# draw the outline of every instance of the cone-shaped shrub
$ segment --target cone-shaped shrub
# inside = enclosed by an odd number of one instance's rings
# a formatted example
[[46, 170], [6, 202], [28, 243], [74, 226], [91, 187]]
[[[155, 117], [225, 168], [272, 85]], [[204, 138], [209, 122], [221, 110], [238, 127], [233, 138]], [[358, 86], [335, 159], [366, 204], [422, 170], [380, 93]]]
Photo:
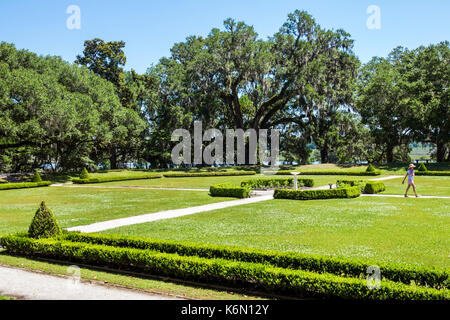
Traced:
[[373, 164], [369, 164], [366, 170], [366, 172], [375, 172], [375, 168], [371, 165]]
[[48, 238], [60, 235], [62, 231], [50, 209], [45, 205], [45, 202], [42, 202], [40, 207], [37, 211], [35, 215], [29, 228], [28, 235], [33, 238]]
[[36, 169], [34, 174], [32, 178], [32, 182], [42, 182], [42, 178], [41, 178], [39, 173], [37, 169]]
[[89, 174], [86, 168], [85, 167], [80, 175], [80, 179], [89, 179]]
[[421, 163], [418, 169], [418, 171], [422, 171], [424, 172], [428, 171], [428, 170], [424, 163]]

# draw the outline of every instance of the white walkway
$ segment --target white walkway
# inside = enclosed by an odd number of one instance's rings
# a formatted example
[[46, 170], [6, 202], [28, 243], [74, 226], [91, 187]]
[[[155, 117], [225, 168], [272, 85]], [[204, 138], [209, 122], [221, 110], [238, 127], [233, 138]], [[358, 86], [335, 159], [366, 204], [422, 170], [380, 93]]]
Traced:
[[106, 221], [83, 226], [68, 228], [69, 231], [78, 231], [87, 233], [98, 232], [124, 226], [145, 223], [165, 219], [169, 219], [209, 211], [247, 204], [259, 202], [273, 199], [273, 192], [267, 192], [265, 193], [260, 193], [261, 195], [251, 198], [242, 199], [222, 202], [187, 208], [164, 211], [136, 216]]
[[32, 300], [174, 300], [175, 298], [159, 295], [149, 294], [127, 289], [122, 289], [77, 281], [76, 278], [49, 275], [10, 267], [0, 266], [0, 294], [2, 295]]

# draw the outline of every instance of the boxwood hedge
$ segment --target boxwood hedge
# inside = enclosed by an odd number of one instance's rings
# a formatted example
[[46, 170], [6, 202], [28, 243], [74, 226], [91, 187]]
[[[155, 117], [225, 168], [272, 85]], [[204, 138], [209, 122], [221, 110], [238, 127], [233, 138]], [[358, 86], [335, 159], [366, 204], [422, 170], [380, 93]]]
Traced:
[[414, 284], [439, 288], [449, 288], [450, 284], [449, 273], [444, 270], [401, 264], [380, 262], [363, 259], [357, 259], [341, 258], [294, 252], [282, 252], [271, 250], [264, 250], [252, 248], [243, 248], [235, 246], [182, 242], [178, 241], [109, 234], [89, 234], [74, 232], [68, 232], [63, 235], [64, 240], [110, 246], [152, 250], [169, 253], [175, 253], [185, 256], [195, 256], [212, 259], [216, 258], [248, 262], [269, 264], [279, 268], [299, 269], [313, 272], [334, 274], [349, 277], [358, 277], [365, 276], [368, 267], [375, 265], [381, 269], [381, 278], [410, 285], [413, 281]]
[[12, 183], [0, 184], [0, 190], [18, 189], [27, 188], [45, 187], [50, 185], [53, 183], [49, 181], [42, 181], [40, 182], [36, 182], [16, 183]]
[[181, 172], [177, 172], [163, 173], [164, 177], [170, 178], [181, 177], [204, 177], [225, 176], [241, 176], [256, 175], [256, 171], [230, 171], [226, 172], [199, 172], [189, 173]]
[[[300, 171], [299, 174], [302, 175], [332, 175], [353, 176], [377, 176], [381, 174], [381, 172], [380, 171], [368, 172], [364, 171], [362, 172], [340, 171], [318, 171], [306, 172]], [[293, 172], [297, 172], [298, 171], [291, 171], [281, 170], [276, 172], [270, 172], [270, 174], [283, 175], [289, 175]], [[266, 171], [267, 175], [270, 171]]]
[[364, 189], [364, 193], [369, 194], [376, 194], [385, 191], [386, 188], [385, 187], [384, 183], [383, 183], [379, 181], [368, 181], [365, 186]]
[[[287, 187], [293, 187], [294, 183], [294, 178], [260, 178], [241, 181], [241, 187], [249, 187], [252, 189], [268, 188]], [[314, 180], [305, 178], [299, 178], [297, 180], [299, 186], [314, 187]]]
[[450, 171], [415, 171], [415, 175], [420, 176], [450, 176]]
[[320, 274], [307, 271], [278, 268], [270, 265], [221, 259], [211, 259], [158, 252], [154, 251], [130, 248], [124, 248], [56, 240], [52, 239], [36, 239], [10, 236], [1, 238], [1, 244], [6, 247], [9, 252], [81, 263], [86, 264], [136, 270], [145, 273], [201, 282], [227, 284], [270, 292], [288, 294], [296, 296], [312, 296], [329, 298], [333, 297], [355, 299], [373, 299], [384, 300], [389, 299], [410, 300], [414, 299], [425, 300], [443, 300], [449, 298], [448, 290], [440, 290], [407, 285], [388, 281], [381, 281], [379, 289], [369, 289], [366, 279], [348, 278], [326, 273]]
[[72, 179], [73, 184], [91, 184], [109, 182], [118, 181], [133, 180], [154, 179], [161, 178], [162, 176], [161, 175], [151, 174], [145, 174], [141, 175], [131, 175], [127, 176], [107, 177], [100, 177], [84, 179]]
[[276, 189], [274, 195], [274, 199], [281, 199], [304, 200], [324, 199], [343, 198], [355, 198], [361, 196], [361, 191], [360, 187], [357, 186], [353, 187], [349, 187], [332, 189], [316, 190], [303, 190], [305, 191], [296, 190]]
[[242, 187], [236, 186], [230, 183], [225, 183], [221, 184], [217, 184], [210, 187], [210, 196], [229, 197], [242, 198], [246, 198], [250, 197], [251, 189], [248, 187]]

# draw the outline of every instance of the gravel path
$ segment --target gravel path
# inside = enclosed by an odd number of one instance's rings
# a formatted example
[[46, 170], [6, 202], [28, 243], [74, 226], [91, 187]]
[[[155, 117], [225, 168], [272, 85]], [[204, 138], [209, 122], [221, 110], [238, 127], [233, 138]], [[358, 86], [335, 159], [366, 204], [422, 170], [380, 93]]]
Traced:
[[67, 277], [49, 275], [10, 267], [0, 266], [0, 294], [30, 300], [175, 300], [175, 298], [159, 295], [149, 294], [127, 289], [122, 289], [96, 284], [77, 281], [73, 278]]

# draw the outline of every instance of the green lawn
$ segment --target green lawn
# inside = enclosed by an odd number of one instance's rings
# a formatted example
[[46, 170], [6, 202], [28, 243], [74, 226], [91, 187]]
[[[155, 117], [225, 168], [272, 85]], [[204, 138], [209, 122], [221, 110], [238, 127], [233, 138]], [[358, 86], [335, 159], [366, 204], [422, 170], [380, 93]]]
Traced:
[[242, 246], [285, 251], [291, 251], [348, 257], [361, 257], [370, 258], [376, 261], [386, 261], [448, 268], [449, 264], [450, 228], [450, 200], [431, 199], [377, 198], [363, 197], [349, 200], [321, 200], [311, 201], [275, 200], [224, 209], [173, 219], [113, 229], [105, 232], [177, 240]]
[[[416, 176], [414, 180], [416, 187], [417, 192], [419, 195], [430, 196], [450, 196], [450, 177], [444, 176], [440, 177], [432, 176]], [[403, 178], [396, 179], [383, 181], [386, 187], [384, 194], [404, 194], [406, 190], [407, 184], [407, 180], [405, 180], [405, 184], [402, 185]], [[414, 195], [412, 188], [410, 188], [409, 195]]]
[[26, 231], [41, 201], [45, 201], [47, 205], [53, 212], [62, 227], [68, 227], [87, 224], [119, 218], [173, 209], [183, 208], [217, 202], [230, 200], [230, 198], [209, 197], [208, 192], [191, 191], [187, 192], [180, 191], [121, 189], [80, 188], [47, 187], [43, 188], [0, 191], [0, 235], [13, 232]]

